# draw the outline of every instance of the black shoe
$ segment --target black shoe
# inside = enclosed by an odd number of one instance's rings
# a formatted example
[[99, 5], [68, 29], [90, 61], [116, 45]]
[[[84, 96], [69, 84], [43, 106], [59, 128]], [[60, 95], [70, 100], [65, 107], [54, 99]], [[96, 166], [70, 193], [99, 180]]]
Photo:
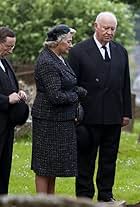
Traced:
[[102, 198], [104, 199], [101, 198], [97, 200], [100, 202], [115, 202], [116, 200], [112, 197], [106, 197], [108, 198]]

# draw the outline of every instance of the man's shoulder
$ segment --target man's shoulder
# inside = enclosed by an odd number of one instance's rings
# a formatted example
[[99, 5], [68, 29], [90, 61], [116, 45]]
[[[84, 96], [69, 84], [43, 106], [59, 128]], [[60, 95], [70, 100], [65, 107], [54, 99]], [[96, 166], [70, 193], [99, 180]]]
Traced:
[[43, 48], [39, 54], [36, 61], [38, 64], [46, 64], [50, 62], [52, 62], [52, 58], [47, 49]]
[[115, 41], [111, 41], [111, 45], [112, 47], [116, 47], [124, 51], [126, 51], [126, 49], [122, 44]]
[[75, 44], [73, 48], [76, 49], [81, 48], [85, 47], [84, 48], [89, 46], [91, 43], [92, 41], [93, 43], [93, 38], [88, 38], [88, 39], [81, 41], [76, 44]]

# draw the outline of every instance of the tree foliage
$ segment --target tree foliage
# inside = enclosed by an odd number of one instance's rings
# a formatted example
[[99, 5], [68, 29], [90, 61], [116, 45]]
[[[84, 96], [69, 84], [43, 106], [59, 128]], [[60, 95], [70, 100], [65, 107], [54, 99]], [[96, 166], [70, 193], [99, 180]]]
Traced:
[[15, 1], [7, 0], [4, 1], [0, 0], [0, 10], [1, 16], [0, 21], [0, 25], [7, 25], [13, 29], [16, 33], [17, 37], [17, 41], [16, 48], [14, 54], [14, 60], [22, 62], [33, 62], [41, 48], [47, 32], [49, 28], [57, 24], [62, 23], [67, 24], [75, 28], [77, 31], [75, 38], [75, 43], [86, 38], [92, 34], [92, 25], [95, 18], [98, 13], [102, 11], [111, 11], [115, 13], [118, 19], [118, 28], [116, 38], [116, 40], [122, 43], [126, 46], [132, 45], [134, 41], [134, 17], [128, 5], [121, 3], [117, 3], [106, 0], [99, 1], [99, 0], [49, 0], [13, 0]]
[[135, 10], [139, 10], [140, 8], [140, 1], [138, 0], [132, 0], [134, 1], [130, 0], [111, 0], [114, 2], [121, 2], [129, 4], [133, 6]]

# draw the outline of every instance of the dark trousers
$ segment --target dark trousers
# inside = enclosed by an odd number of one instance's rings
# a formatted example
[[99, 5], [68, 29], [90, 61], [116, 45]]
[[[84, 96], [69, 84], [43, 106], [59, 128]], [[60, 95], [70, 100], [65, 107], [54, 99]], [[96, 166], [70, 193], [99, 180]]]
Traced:
[[14, 130], [13, 128], [9, 129], [7, 128], [3, 134], [2, 133], [0, 144], [1, 145], [0, 152], [0, 194], [8, 194], [8, 190], [9, 180], [11, 168], [12, 156], [13, 146]]
[[112, 190], [112, 189], [114, 182], [116, 162], [119, 145], [121, 129], [121, 125], [94, 125], [90, 126], [81, 126], [77, 127], [78, 145], [78, 175], [76, 179], [76, 196], [93, 198], [95, 191], [94, 182], [93, 184], [93, 179], [95, 168], [95, 163], [97, 155], [97, 151], [98, 153], [98, 166], [96, 178], [96, 183], [98, 191], [98, 200], [103, 199], [109, 197], [113, 197]]

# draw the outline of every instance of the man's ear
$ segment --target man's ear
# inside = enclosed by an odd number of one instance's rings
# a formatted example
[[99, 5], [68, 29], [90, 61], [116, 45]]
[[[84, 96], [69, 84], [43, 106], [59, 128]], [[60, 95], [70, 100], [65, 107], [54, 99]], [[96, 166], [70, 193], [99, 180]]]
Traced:
[[92, 25], [94, 30], [96, 30], [97, 26], [97, 23], [95, 22], [94, 21]]

